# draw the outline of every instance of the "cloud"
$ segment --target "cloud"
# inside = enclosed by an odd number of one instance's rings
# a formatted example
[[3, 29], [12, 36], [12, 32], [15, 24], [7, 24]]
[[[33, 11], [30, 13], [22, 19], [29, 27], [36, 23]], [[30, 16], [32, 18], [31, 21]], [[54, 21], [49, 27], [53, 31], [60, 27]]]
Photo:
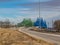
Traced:
[[37, 16], [38, 18], [39, 13], [37, 11], [33, 11], [29, 9], [31, 8], [0, 8], [0, 20], [3, 20], [8, 19], [12, 22], [15, 22], [15, 24], [22, 21], [24, 18], [31, 18], [32, 20], [36, 20]]
[[1, 17], [1, 21], [2, 19], [3, 21], [7, 19], [9, 19], [10, 22], [16, 24], [23, 21], [24, 18], [29, 19], [29, 18], [32, 19], [33, 23], [37, 18], [39, 16], [33, 15], [30, 15], [26, 16], [16, 16], [16, 18], [10, 17], [12, 18], [6, 17], [7, 18]]
[[39, 12], [39, 1], [41, 0], [0, 0], [0, 14], [1, 18], [0, 16], [1, 20], [8, 19], [12, 22], [18, 23], [19, 22], [20, 22], [25, 18], [31, 18], [32, 20], [36, 20], [37, 16], [38, 18]]
[[16, 17], [17, 22], [19, 22], [23, 21], [24, 18], [29, 19], [29, 18], [33, 20], [31, 21], [35, 21], [37, 19], [38, 15], [28, 15], [26, 16], [16, 16], [17, 18]]
[[45, 2], [41, 2], [40, 5], [42, 6], [46, 6], [53, 7], [60, 6], [60, 0], [50, 0], [52, 1]]
[[21, 6], [26, 8], [30, 8], [30, 11], [37, 11], [35, 12], [39, 11], [40, 7], [40, 2], [34, 2], [36, 3], [32, 3], [20, 4], [15, 5], [17, 6]]
[[40, 13], [42, 17], [46, 18], [50, 18], [55, 17], [59, 15], [60, 15], [60, 0], [50, 0], [52, 1], [42, 2], [40, 4]]
[[40, 5], [41, 10], [45, 10], [52, 11], [60, 11], [59, 8], [60, 10], [60, 0], [50, 0], [52, 1], [45, 2], [41, 2]]
[[8, 14], [10, 15], [11, 13], [13, 15], [19, 12], [24, 12], [30, 10], [29, 8], [0, 8], [0, 15], [5, 14], [3, 15]]

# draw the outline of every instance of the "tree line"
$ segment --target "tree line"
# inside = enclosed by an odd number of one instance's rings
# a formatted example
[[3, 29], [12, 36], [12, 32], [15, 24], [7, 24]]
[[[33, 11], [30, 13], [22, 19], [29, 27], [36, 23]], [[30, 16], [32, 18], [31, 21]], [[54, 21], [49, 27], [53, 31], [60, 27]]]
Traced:
[[[37, 20], [35, 22], [30, 19], [23, 19], [23, 21], [18, 23], [17, 24], [17, 25], [10, 24], [12, 23], [8, 20], [10, 19], [8, 19], [5, 21], [0, 21], [0, 27], [6, 28], [15, 27], [24, 27], [22, 26], [28, 27], [37, 26], [41, 26], [43, 28], [47, 28], [47, 26], [46, 21], [41, 18], [42, 19], [37, 18]], [[57, 30], [58, 31], [60, 31], [60, 20], [56, 20], [55, 22], [54, 20], [53, 27], [53, 28]], [[39, 21], [41, 21], [40, 23], [39, 25]]]
[[60, 31], [60, 20], [56, 20], [53, 25], [54, 26], [54, 30], [55, 28], [59, 33]]
[[23, 21], [17, 24], [18, 27], [22, 27], [23, 26], [28, 27], [32, 27], [33, 25], [33, 23], [31, 19], [23, 19]]
[[6, 21], [0, 21], [0, 27], [3, 28], [8, 28], [16, 26], [12, 24], [9, 20], [9, 19], [4, 20]]
[[[46, 21], [41, 18], [42, 19], [36, 18], [38, 19], [34, 22], [30, 19], [22, 19], [24, 20], [16, 25], [19, 27], [24, 27], [22, 26], [28, 27], [37, 26], [41, 26], [43, 28], [47, 28], [47, 26]], [[56, 20], [55, 22], [54, 20], [53, 27], [53, 28], [57, 30], [59, 33], [60, 29], [60, 20]], [[40, 23], [39, 25], [39, 21], [41, 21]]]
[[47, 28], [47, 26], [46, 21], [41, 18], [42, 19], [37, 18], [37, 20], [35, 22], [30, 19], [23, 19], [23, 21], [17, 24], [18, 27], [22, 27], [23, 26], [27, 27], [38, 26], [36, 27], [40, 26], [42, 28]]

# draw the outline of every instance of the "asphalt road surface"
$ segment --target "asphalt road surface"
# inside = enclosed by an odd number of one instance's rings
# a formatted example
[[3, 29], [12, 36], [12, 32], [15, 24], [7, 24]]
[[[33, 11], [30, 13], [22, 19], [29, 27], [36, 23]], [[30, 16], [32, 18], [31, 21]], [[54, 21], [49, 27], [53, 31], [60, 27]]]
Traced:
[[29, 30], [30, 29], [21, 28], [18, 30], [27, 34], [29, 34], [35, 37], [41, 38], [47, 41], [49, 41], [57, 44], [60, 45], [60, 35], [53, 34], [45, 33], [38, 32]]

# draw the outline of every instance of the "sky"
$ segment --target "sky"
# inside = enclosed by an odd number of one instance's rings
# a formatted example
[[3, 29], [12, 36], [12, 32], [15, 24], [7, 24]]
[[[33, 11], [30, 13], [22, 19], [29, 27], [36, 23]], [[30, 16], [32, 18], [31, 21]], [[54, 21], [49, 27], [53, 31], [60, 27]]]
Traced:
[[45, 18], [46, 19], [58, 16], [60, 15], [60, 0], [41, 0], [40, 3], [40, 12], [41, 16]]
[[32, 18], [30, 19], [34, 20], [38, 17], [39, 13], [39, 6], [40, 0], [0, 0], [0, 20], [4, 20], [3, 21], [7, 19], [8, 19], [12, 22], [16, 22], [14, 23], [20, 22], [25, 18]]
[[52, 21], [54, 21], [58, 19], [60, 19], [60, 0], [40, 0], [40, 13], [41, 17], [42, 17], [47, 20], [47, 21], [49, 24], [51, 28], [53, 23]]
[[[38, 16], [39, 18], [39, 12], [40, 14], [40, 16], [44, 18], [45, 19], [46, 19], [58, 16], [60, 15], [60, 7], [59, 3], [60, 5], [60, 0], [0, 0], [0, 20], [3, 20], [8, 19], [13, 22], [18, 23], [16, 22], [20, 22], [25, 18], [31, 18], [33, 21], [37, 19]], [[40, 7], [39, 8], [39, 6], [40, 6]], [[39, 10], [40, 8], [40, 11]]]

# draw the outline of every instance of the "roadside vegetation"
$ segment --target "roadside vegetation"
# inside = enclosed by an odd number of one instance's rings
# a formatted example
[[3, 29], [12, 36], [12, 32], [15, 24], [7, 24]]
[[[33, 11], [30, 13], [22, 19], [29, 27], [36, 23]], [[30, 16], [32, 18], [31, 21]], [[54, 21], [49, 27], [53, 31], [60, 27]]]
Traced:
[[24, 27], [22, 26], [27, 27], [32, 27], [33, 25], [33, 23], [31, 19], [22, 19], [24, 20], [16, 25], [19, 27]]
[[[53, 22], [53, 28], [48, 28], [47, 24], [45, 20], [42, 19], [44, 18], [39, 19], [38, 17], [37, 19], [34, 23], [31, 19], [23, 19], [23, 21], [17, 24], [17, 27], [32, 27], [31, 30], [38, 31], [42, 32], [40, 31], [47, 32], [53, 32], [51, 33], [56, 32], [54, 33], [59, 32], [60, 32], [60, 20], [55, 20], [57, 21]], [[40, 26], [41, 28], [42, 29], [39, 28]], [[40, 23], [40, 21], [41, 21], [41, 22]]]
[[[36, 20], [36, 22], [34, 22], [31, 19], [24, 19], [24, 20], [16, 25], [11, 24], [11, 22], [9, 20], [7, 20], [5, 22], [0, 21], [0, 45], [41, 45], [42, 43], [41, 41], [36, 40], [34, 38], [28, 36], [28, 35], [22, 33], [15, 29], [15, 30], [13, 29], [14, 26], [16, 28], [16, 27], [32, 27], [32, 28], [30, 28], [30, 30], [32, 29], [32, 30], [34, 30], [34, 31], [38, 31], [38, 32], [48, 32], [48, 33], [51, 33], [51, 32], [54, 33], [54, 32], [51, 31], [46, 31], [50, 29], [47, 29], [47, 25], [46, 25], [46, 22], [42, 20], [41, 24], [42, 23], [43, 28], [40, 29], [39, 27], [37, 28], [37, 26], [39, 26], [39, 19]], [[53, 25], [55, 30], [56, 29], [58, 33], [60, 31], [60, 20], [56, 20]], [[12, 28], [11, 30], [10, 28]], [[51, 29], [52, 31], [53, 29]], [[43, 23], [42, 22], [43, 22]], [[35, 25], [34, 25], [35, 24]], [[56, 33], [56, 32], [55, 32]], [[59, 33], [60, 34], [60, 33]], [[48, 44], [47, 44], [48, 45]]]
[[[10, 22], [9, 19], [6, 19], [5, 21], [0, 21], [0, 26], [1, 28], [27, 27], [28, 28], [28, 27], [33, 27], [31, 29], [36, 31], [60, 32], [60, 20], [56, 20], [55, 22], [53, 22], [53, 28], [49, 28], [47, 27], [46, 21], [41, 18], [41, 19], [37, 18], [37, 20], [35, 22], [30, 19], [23, 19], [23, 21], [22, 22], [17, 23], [17, 25], [15, 25]], [[41, 27], [41, 29], [39, 27]], [[40, 21], [41, 21], [41, 22]], [[40, 23], [39, 22], [40, 22]]]
[[56, 20], [54, 23], [54, 29], [55, 29], [58, 31], [56, 32], [60, 32], [60, 20]]
[[39, 45], [41, 44], [32, 38], [16, 30], [6, 29], [0, 29], [0, 45]]

